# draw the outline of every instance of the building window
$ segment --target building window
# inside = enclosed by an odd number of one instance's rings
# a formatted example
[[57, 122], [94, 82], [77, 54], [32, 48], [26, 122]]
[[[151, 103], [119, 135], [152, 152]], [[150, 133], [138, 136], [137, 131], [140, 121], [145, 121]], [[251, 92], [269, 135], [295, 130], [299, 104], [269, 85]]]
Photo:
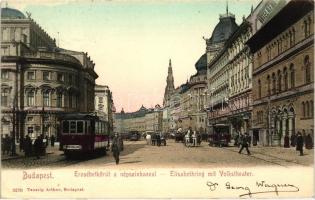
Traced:
[[261, 98], [261, 82], [262, 81], [258, 80], [258, 97]]
[[99, 103], [103, 103], [103, 97], [99, 97]]
[[275, 94], [276, 92], [276, 77], [274, 72], [272, 75], [272, 94]]
[[62, 102], [63, 96], [62, 92], [58, 92], [57, 95], [57, 104], [56, 102], [57, 106], [56, 104], [57, 107], [62, 107]]
[[2, 70], [1, 73], [1, 78], [6, 80], [9, 79], [9, 71], [7, 70]]
[[44, 106], [50, 106], [50, 96], [49, 91], [44, 91], [43, 94], [43, 100]]
[[278, 70], [278, 81], [277, 79], [278, 83], [278, 92], [281, 92], [282, 88], [281, 89], [282, 79], [281, 72], [282, 71]]
[[35, 92], [33, 91], [29, 91], [27, 94], [27, 106], [34, 106], [35, 104], [35, 98], [34, 100]]
[[305, 38], [309, 36], [311, 32], [310, 26], [311, 24], [311, 19], [309, 18], [305, 20], [304, 23], [304, 34]]
[[27, 79], [30, 80], [35, 80], [35, 72], [33, 71], [29, 72], [27, 72]]
[[286, 91], [288, 88], [288, 78], [287, 69], [285, 66], [284, 71], [284, 90]]
[[311, 74], [310, 65], [309, 56], [306, 56], [304, 60], [305, 74], [305, 83], [310, 83], [311, 81]]
[[47, 80], [45, 81], [50, 80], [50, 72], [46, 71], [44, 71], [43, 74], [43, 80]]
[[63, 82], [64, 80], [64, 75], [61, 73], [57, 73], [57, 81]]
[[294, 66], [292, 63], [290, 66], [290, 82], [291, 88], [294, 88], [295, 86], [295, 75]]
[[30, 122], [33, 121], [33, 117], [28, 117], [27, 120], [28, 121]]
[[302, 102], [302, 116], [305, 117], [305, 104], [306, 103]]
[[8, 106], [9, 91], [9, 89], [7, 88], [3, 88], [1, 92], [1, 106]]

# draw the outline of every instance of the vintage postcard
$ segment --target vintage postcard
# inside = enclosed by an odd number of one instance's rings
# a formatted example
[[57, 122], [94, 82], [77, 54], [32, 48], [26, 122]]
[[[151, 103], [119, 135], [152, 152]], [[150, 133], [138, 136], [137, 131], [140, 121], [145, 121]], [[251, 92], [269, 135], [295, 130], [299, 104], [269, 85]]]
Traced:
[[314, 198], [314, 0], [44, 0], [2, 0], [1, 5], [1, 128], [1, 169], [0, 198], [159, 198], [163, 199], [260, 198]]

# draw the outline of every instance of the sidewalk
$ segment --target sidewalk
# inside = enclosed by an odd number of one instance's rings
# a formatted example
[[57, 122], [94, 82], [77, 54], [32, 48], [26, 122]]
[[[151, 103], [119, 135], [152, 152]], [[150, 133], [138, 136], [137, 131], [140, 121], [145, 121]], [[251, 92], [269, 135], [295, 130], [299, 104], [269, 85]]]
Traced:
[[[16, 159], [20, 159], [25, 157], [25, 153], [19, 149], [18, 144], [17, 146], [16, 151], [16, 155], [12, 156], [11, 157], [11, 152], [9, 155], [5, 155], [1, 154], [1, 161], [11, 160]], [[51, 147], [49, 144], [48, 147], [46, 149], [46, 155], [53, 154], [58, 151], [59, 151], [59, 145], [58, 142], [56, 146], [56, 143], [54, 147]]]
[[[299, 151], [298, 150], [297, 152], [295, 147], [286, 148], [278, 146], [267, 147], [263, 146], [250, 146], [249, 149], [251, 153], [252, 156], [257, 158], [258, 159], [262, 159], [267, 160], [271, 162], [275, 162], [280, 165], [286, 165], [289, 163], [297, 165], [303, 165], [305, 166], [312, 165], [314, 160], [314, 149], [307, 149], [303, 148], [304, 155], [302, 156], [299, 155]], [[227, 149], [229, 149], [234, 152], [238, 152], [240, 148], [232, 146], [234, 147], [227, 147]], [[246, 156], [246, 150], [244, 149], [242, 153]]]

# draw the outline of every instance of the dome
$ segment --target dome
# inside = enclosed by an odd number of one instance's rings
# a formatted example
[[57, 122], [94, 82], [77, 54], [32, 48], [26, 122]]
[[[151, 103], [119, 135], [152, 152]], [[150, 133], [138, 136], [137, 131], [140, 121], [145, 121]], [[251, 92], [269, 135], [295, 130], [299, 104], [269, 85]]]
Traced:
[[238, 25], [236, 24], [234, 15], [233, 15], [229, 13], [221, 16], [220, 15], [220, 20], [219, 22], [214, 29], [212, 35], [210, 39], [211, 43], [219, 43], [228, 39], [232, 34], [238, 27]]
[[203, 54], [196, 63], [195, 66], [195, 67], [197, 71], [206, 70], [207, 68], [207, 58], [206, 54]]
[[20, 11], [15, 9], [7, 8], [1, 8], [1, 19], [24, 19], [26, 18], [24, 14]]

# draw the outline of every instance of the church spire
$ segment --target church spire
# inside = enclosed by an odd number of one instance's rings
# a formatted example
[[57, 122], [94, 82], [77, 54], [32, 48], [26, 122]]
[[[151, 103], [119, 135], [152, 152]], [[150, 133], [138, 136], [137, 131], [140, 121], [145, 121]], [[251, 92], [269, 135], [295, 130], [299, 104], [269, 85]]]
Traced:
[[167, 84], [165, 90], [163, 104], [163, 106], [165, 106], [169, 100], [171, 95], [175, 89], [174, 84], [174, 80], [173, 76], [172, 67], [171, 59], [169, 59], [168, 73], [166, 83], [167, 81]]
[[226, 2], [226, 13], [228, 16], [228, 0]]

